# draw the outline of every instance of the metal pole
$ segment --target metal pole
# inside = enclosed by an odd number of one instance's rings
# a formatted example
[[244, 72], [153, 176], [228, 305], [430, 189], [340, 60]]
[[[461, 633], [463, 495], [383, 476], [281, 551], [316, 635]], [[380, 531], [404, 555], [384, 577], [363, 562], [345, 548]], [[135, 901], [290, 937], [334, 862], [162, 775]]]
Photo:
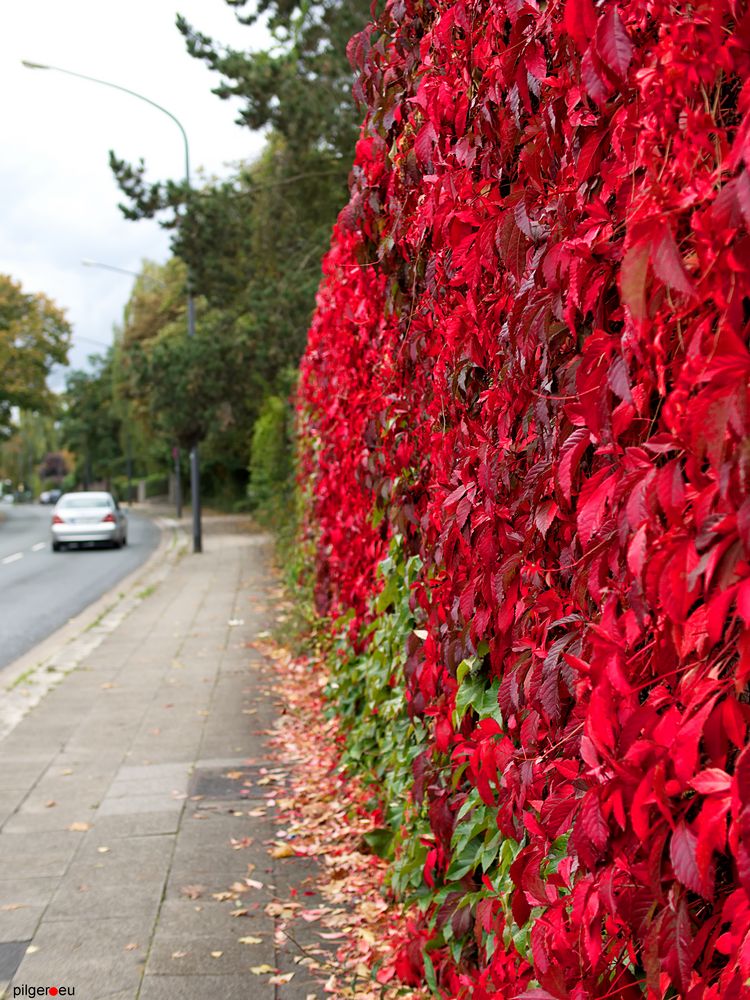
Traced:
[[130, 430], [126, 430], [126, 467], [128, 487], [127, 494], [128, 505], [132, 507], [133, 498], [132, 487], [132, 456]]
[[[164, 113], [177, 125], [183, 138], [185, 159], [185, 177], [188, 197], [191, 191], [188, 139], [184, 127], [177, 117], [164, 107], [141, 93], [111, 82], [59, 67], [22, 60], [22, 64], [28, 69], [50, 70], [58, 72], [117, 90], [139, 99]], [[191, 450], [191, 501], [193, 513], [193, 551], [199, 554], [202, 550], [201, 510], [198, 446]], [[188, 335], [192, 337], [195, 333], [195, 322], [194, 305], [188, 267], [187, 298], [188, 324]]]
[[175, 484], [175, 496], [176, 516], [177, 520], [182, 518], [182, 495], [181, 472], [180, 448], [176, 446], [173, 449]]

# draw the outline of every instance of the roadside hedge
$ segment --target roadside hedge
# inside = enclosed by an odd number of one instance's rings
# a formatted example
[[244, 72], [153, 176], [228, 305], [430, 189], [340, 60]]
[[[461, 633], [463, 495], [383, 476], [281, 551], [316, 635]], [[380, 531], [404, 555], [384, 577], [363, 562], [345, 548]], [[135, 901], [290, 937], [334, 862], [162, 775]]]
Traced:
[[750, 982], [750, 412], [748, 407], [750, 286], [750, 22], [746, 0], [629, 0], [388, 0], [382, 17], [349, 44], [359, 95], [368, 108], [351, 177], [351, 197], [335, 228], [301, 375], [299, 428], [319, 610], [338, 621], [339, 647], [333, 691], [349, 729], [347, 761], [371, 771], [385, 803], [382, 850], [393, 857], [393, 886], [420, 904], [420, 922], [398, 956], [397, 972], [405, 983], [426, 982], [443, 996], [550, 998], [740, 998]]

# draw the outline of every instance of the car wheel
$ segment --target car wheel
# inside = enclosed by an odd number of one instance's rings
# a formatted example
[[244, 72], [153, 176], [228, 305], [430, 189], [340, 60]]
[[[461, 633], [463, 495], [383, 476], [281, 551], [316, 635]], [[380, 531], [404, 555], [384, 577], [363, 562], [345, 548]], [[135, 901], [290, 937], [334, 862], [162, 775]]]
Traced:
[[54, 541], [56, 542], [52, 542], [52, 550], [53, 552], [57, 552], [61, 551], [62, 545], [61, 547], [61, 543]]
[[122, 544], [123, 546], [127, 546], [128, 542], [127, 535], [124, 535], [122, 540]]

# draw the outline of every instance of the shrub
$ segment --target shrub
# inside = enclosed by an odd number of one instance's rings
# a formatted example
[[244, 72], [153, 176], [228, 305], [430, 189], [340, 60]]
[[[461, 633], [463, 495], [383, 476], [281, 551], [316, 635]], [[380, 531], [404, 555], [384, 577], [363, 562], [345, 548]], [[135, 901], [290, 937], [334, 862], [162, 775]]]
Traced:
[[[745, 0], [701, 0], [687, 7], [662, 0], [549, 0], [389, 0], [378, 22], [349, 45], [368, 110], [352, 174], [351, 197], [336, 226], [303, 365], [300, 392], [301, 471], [306, 484], [318, 607], [339, 621], [339, 702], [350, 721], [349, 759], [371, 767], [374, 750], [397, 739], [411, 770], [402, 784], [380, 781], [393, 825], [394, 885], [422, 904], [424, 948], [405, 947], [398, 966], [409, 982], [424, 976], [444, 996], [556, 998], [635, 997], [740, 998], [750, 975], [750, 705], [750, 429], [747, 289], [750, 285], [750, 50]], [[384, 649], [395, 667], [383, 689]], [[411, 632], [399, 612], [408, 589]], [[399, 711], [380, 716], [382, 698]]]

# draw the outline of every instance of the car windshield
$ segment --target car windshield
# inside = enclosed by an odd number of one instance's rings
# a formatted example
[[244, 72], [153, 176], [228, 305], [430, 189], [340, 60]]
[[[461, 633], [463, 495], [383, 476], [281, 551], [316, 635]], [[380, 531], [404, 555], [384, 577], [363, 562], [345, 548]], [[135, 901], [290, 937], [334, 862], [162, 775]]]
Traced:
[[70, 495], [62, 498], [59, 502], [59, 507], [82, 508], [106, 508], [111, 506], [111, 502], [107, 496], [79, 496]]

